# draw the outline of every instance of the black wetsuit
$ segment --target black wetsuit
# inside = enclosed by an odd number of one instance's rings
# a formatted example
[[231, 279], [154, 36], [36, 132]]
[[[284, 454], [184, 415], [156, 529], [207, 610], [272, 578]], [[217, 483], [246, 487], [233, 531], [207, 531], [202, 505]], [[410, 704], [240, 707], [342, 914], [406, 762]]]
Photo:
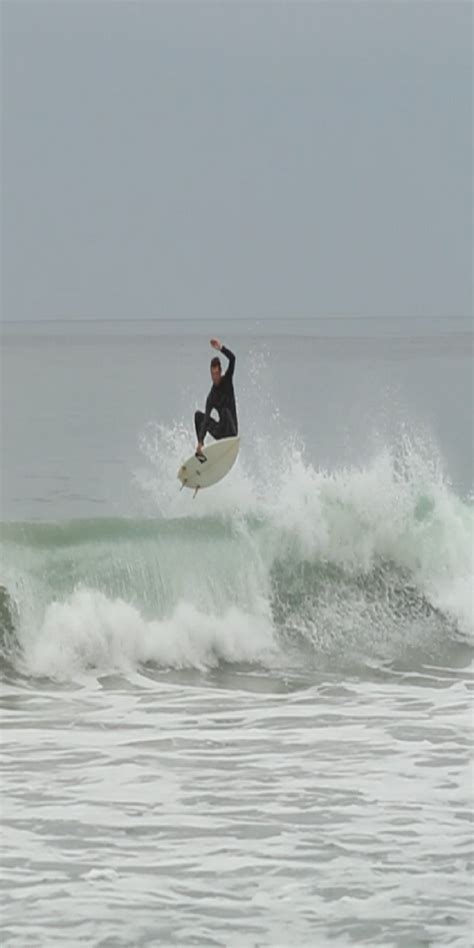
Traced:
[[[219, 384], [213, 384], [206, 401], [206, 412], [196, 411], [195, 416], [195, 425], [198, 442], [202, 444], [208, 432], [217, 440], [227, 437], [237, 436], [238, 430], [238, 425], [234, 390], [233, 385], [233, 376], [235, 364], [235, 355], [223, 345], [221, 351], [229, 361], [229, 365]], [[214, 408], [219, 416], [219, 421], [212, 418], [210, 413]]]

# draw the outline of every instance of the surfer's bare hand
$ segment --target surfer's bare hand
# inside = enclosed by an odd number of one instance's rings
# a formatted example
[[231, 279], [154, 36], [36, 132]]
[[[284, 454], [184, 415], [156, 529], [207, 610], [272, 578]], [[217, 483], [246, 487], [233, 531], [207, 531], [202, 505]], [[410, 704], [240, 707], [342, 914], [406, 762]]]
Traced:
[[212, 338], [210, 341], [211, 346], [215, 349], [219, 350], [219, 352], [222, 348], [222, 345], [220, 341], [216, 338]]
[[195, 452], [197, 456], [202, 456], [203, 454], [203, 445], [200, 443], [198, 443], [196, 448], [196, 452]]

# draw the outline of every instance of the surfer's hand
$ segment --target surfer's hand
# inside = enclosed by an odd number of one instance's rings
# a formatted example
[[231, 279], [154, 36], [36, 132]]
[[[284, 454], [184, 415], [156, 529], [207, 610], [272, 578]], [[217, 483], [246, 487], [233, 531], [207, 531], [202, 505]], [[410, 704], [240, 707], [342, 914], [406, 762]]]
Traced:
[[211, 346], [215, 349], [219, 350], [219, 352], [222, 348], [222, 345], [220, 341], [216, 338], [212, 338], [210, 341]]
[[203, 454], [203, 447], [202, 443], [198, 443], [196, 449], [195, 454], [198, 456], [202, 456]]

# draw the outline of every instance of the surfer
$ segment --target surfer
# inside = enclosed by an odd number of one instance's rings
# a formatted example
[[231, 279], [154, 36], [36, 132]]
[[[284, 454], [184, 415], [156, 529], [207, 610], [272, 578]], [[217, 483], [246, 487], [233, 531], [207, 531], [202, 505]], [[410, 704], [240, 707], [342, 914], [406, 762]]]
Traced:
[[[209, 432], [215, 440], [219, 440], [223, 438], [236, 436], [238, 432], [238, 425], [233, 380], [233, 376], [235, 364], [235, 355], [217, 339], [213, 338], [210, 343], [213, 348], [223, 353], [229, 362], [227, 370], [223, 375], [220, 358], [216, 356], [212, 358], [210, 366], [211, 376], [213, 384], [207, 398], [205, 412], [195, 411], [195, 425], [197, 440], [196, 456], [202, 455], [205, 436]], [[219, 417], [218, 421], [211, 417], [211, 412], [214, 408], [217, 412]]]

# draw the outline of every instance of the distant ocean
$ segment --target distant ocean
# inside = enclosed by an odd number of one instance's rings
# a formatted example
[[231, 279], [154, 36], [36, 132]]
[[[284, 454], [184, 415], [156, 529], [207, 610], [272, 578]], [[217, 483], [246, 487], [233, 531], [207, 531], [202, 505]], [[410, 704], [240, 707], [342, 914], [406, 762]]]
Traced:
[[[241, 948], [372, 945], [406, 947], [472, 944], [473, 844], [472, 828], [473, 532], [472, 328], [468, 319], [354, 319], [195, 321], [92, 321], [4, 323], [2, 339], [2, 515], [0, 597], [2, 744], [2, 946], [227, 946]], [[193, 416], [209, 390], [210, 335], [218, 335], [237, 355], [235, 379], [242, 443], [238, 464], [224, 481], [195, 498], [178, 488], [177, 468], [194, 447]]]

